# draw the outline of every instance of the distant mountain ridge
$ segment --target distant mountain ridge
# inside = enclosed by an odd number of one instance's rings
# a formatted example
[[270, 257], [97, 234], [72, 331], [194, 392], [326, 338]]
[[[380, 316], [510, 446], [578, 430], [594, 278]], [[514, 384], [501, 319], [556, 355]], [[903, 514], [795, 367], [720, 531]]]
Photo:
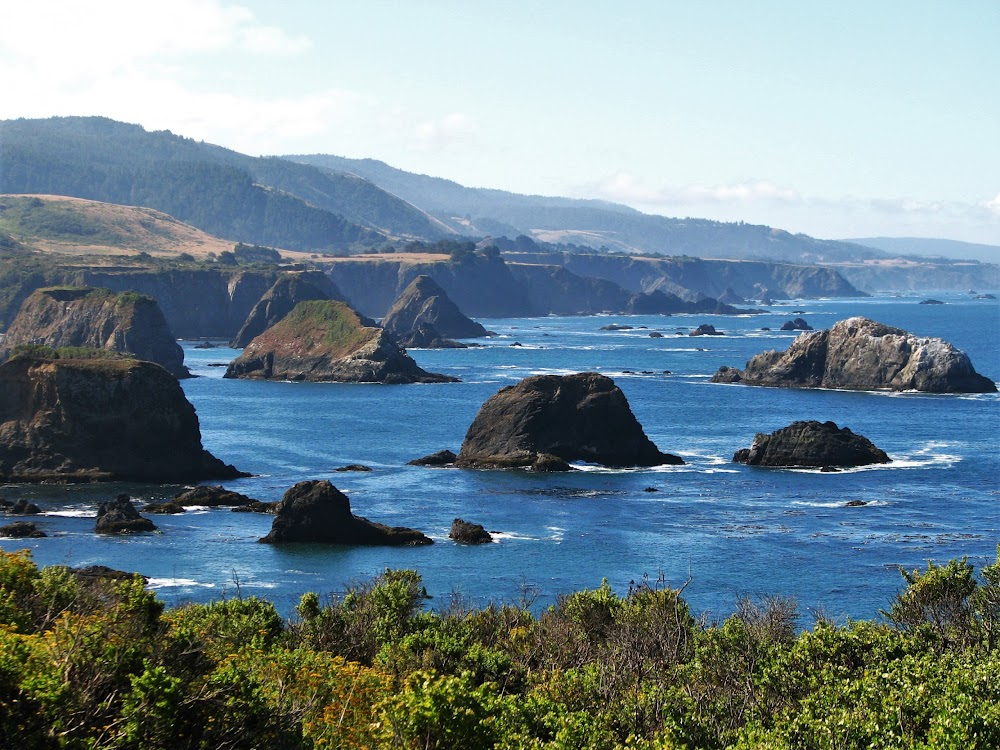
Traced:
[[373, 159], [354, 159], [324, 154], [283, 156], [298, 163], [313, 165], [331, 171], [350, 173], [364, 178], [422, 208], [455, 231], [471, 236], [525, 234], [544, 242], [577, 244], [632, 252], [719, 258], [753, 259], [817, 263], [885, 257], [882, 251], [846, 242], [822, 240], [765, 226], [688, 218], [682, 219], [646, 214], [626, 206], [605, 201], [522, 195], [494, 189], [465, 187], [451, 180], [406, 172]]
[[989, 263], [1000, 263], [1000, 246], [933, 238], [877, 237], [852, 239], [844, 241], [875, 248], [893, 255], [939, 257], [962, 260], [973, 260]]

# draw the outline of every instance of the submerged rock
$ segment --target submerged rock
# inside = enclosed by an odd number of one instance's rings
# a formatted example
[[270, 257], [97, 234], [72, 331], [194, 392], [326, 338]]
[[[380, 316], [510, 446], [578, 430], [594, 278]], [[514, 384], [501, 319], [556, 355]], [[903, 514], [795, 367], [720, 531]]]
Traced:
[[712, 382], [741, 382], [748, 385], [783, 387], [829, 388], [864, 390], [913, 390], [927, 392], [997, 392], [995, 383], [975, 371], [967, 355], [939, 338], [920, 338], [901, 330], [859, 316], [835, 323], [830, 329], [799, 335], [786, 352], [770, 351], [754, 356], [743, 371], [724, 366], [712, 377]]
[[112, 501], [100, 504], [97, 515], [96, 532], [106, 534], [115, 534], [156, 531], [156, 527], [152, 521], [141, 516], [127, 494], [120, 494]]
[[840, 428], [833, 422], [797, 421], [770, 434], [758, 433], [749, 449], [742, 449], [734, 455], [733, 461], [754, 466], [781, 467], [812, 467], [830, 470], [836, 467], [852, 467], [891, 462], [885, 452], [878, 448], [865, 437], [854, 433], [848, 427]]
[[382, 322], [382, 327], [396, 338], [402, 346], [424, 348], [460, 348], [466, 346], [450, 339], [461, 338], [474, 338], [487, 336], [488, 332], [482, 325], [464, 315], [443, 289], [429, 275], [419, 275], [409, 284], [391, 306]]
[[313, 480], [298, 483], [288, 490], [276, 507], [271, 531], [259, 541], [266, 543], [280, 543], [303, 542], [354, 545], [373, 545], [408, 546], [431, 544], [432, 540], [417, 530], [401, 527], [389, 527], [352, 514], [349, 499], [327, 480]]
[[566, 376], [548, 375], [533, 376], [502, 389], [484, 404], [469, 428], [456, 462], [458, 466], [474, 468], [507, 468], [532, 466], [544, 454], [551, 454], [565, 462], [579, 460], [611, 466], [647, 466], [684, 463], [679, 457], [660, 452], [645, 434], [632, 412], [624, 395], [610, 378], [596, 373], [580, 373]]
[[184, 378], [192, 376], [183, 363], [183, 350], [177, 343], [155, 298], [133, 292], [116, 293], [106, 289], [86, 287], [52, 287], [38, 289], [25, 300], [6, 333], [3, 342], [5, 358], [20, 345], [43, 346], [53, 349], [72, 348], [104, 350], [159, 364], [176, 377]]
[[463, 519], [457, 518], [453, 521], [448, 537], [457, 542], [464, 544], [478, 544], [491, 543], [493, 539], [489, 532], [481, 525], [464, 521]]
[[405, 352], [386, 331], [371, 325], [344, 302], [330, 300], [301, 302], [284, 318], [248, 344], [242, 354], [229, 365], [224, 378], [238, 378], [330, 382], [375, 382], [387, 384], [457, 382], [456, 378], [424, 371]]
[[156, 364], [130, 359], [52, 359], [20, 355], [0, 366], [0, 480], [21, 482], [125, 480], [147, 482], [181, 482], [235, 478], [246, 475], [217, 459], [202, 447], [198, 418], [175, 377]]

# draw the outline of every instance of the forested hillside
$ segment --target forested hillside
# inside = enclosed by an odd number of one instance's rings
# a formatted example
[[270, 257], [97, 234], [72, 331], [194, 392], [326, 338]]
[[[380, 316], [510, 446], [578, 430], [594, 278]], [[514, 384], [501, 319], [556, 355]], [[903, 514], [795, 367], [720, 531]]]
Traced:
[[142, 127], [97, 117], [2, 121], [0, 127], [0, 193], [31, 193], [65, 195], [122, 204], [155, 208], [210, 233], [232, 240], [304, 250], [342, 249], [355, 244], [379, 244], [389, 236], [437, 237], [448, 231], [410, 205], [366, 181], [284, 161], [253, 157], [165, 132], [146, 132]]

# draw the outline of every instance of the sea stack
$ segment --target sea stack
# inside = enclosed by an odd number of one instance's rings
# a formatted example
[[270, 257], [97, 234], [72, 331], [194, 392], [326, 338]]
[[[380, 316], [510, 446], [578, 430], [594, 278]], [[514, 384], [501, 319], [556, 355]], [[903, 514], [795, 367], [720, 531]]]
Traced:
[[342, 295], [330, 278], [320, 271], [288, 272], [280, 277], [255, 305], [243, 325], [230, 344], [234, 348], [244, 348], [255, 338], [289, 314], [299, 302], [317, 300], [344, 299]]
[[832, 421], [797, 421], [770, 434], [758, 433], [749, 449], [742, 449], [734, 455], [733, 461], [754, 466], [779, 467], [831, 467], [844, 468], [887, 463], [891, 461], [887, 454], [865, 437], [854, 433], [847, 427], [840, 428]]
[[372, 325], [344, 302], [331, 300], [302, 301], [284, 318], [251, 341], [240, 356], [230, 364], [225, 374], [225, 378], [271, 379], [294, 381], [335, 382], [364, 382], [394, 384], [456, 382], [454, 377], [426, 372], [414, 362], [387, 332]]
[[82, 359], [46, 358], [23, 355], [0, 365], [0, 481], [16, 482], [125, 480], [147, 482], [194, 482], [209, 479], [229, 479], [247, 475], [215, 458], [202, 447], [198, 418], [193, 407], [186, 399], [178, 381], [158, 364], [131, 359]]
[[448, 339], [482, 337], [489, 334], [483, 326], [464, 315], [443, 289], [429, 275], [420, 275], [409, 284], [392, 305], [382, 322], [382, 327], [396, 338], [403, 347], [439, 348], [461, 346]]
[[352, 514], [349, 499], [327, 480], [311, 480], [298, 483], [288, 490], [274, 509], [275, 516], [271, 531], [259, 542], [276, 544], [298, 542], [355, 545], [416, 546], [430, 544], [432, 540], [417, 530], [401, 527], [389, 527]]
[[997, 391], [996, 383], [976, 372], [966, 354], [940, 338], [919, 338], [901, 329], [891, 327], [860, 316], [834, 323], [830, 329], [799, 335], [786, 352], [770, 351], [754, 356], [743, 371], [724, 366], [712, 377], [712, 382], [781, 387], [903, 391], [908, 390], [937, 393], [984, 393]]
[[22, 304], [17, 316], [6, 333], [3, 343], [7, 356], [19, 345], [38, 345], [56, 349], [71, 347], [102, 349], [157, 363], [176, 377], [191, 377], [183, 362], [183, 351], [174, 338], [155, 298], [133, 292], [116, 293], [107, 289], [86, 287], [50, 287], [36, 290]]
[[565, 376], [547, 375], [533, 376], [504, 388], [484, 403], [468, 431], [456, 461], [457, 467], [486, 468], [543, 467], [540, 457], [553, 456], [566, 461], [582, 461], [616, 467], [649, 466], [684, 463], [679, 457], [660, 452], [648, 438], [633, 414], [623, 393], [610, 378], [596, 373], [581, 373]]

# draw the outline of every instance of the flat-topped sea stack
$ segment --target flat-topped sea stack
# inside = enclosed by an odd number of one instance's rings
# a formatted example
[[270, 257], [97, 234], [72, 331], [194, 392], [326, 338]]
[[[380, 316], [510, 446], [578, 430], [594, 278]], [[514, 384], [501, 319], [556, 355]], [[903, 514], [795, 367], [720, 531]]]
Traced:
[[129, 480], [147, 482], [194, 482], [209, 479], [229, 479], [247, 475], [214, 457], [202, 447], [198, 418], [176, 379], [158, 364], [126, 358], [72, 359], [17, 356], [0, 366], [0, 480], [9, 482]]
[[225, 374], [225, 378], [239, 378], [326, 382], [362, 382], [394, 384], [456, 382], [454, 377], [426, 372], [414, 362], [387, 332], [380, 328], [368, 325], [368, 321], [342, 301], [317, 300], [300, 303], [284, 318], [251, 341], [240, 356], [230, 364]]
[[18, 345], [39, 345], [54, 348], [87, 348], [104, 349], [159, 364], [176, 377], [191, 377], [183, 362], [183, 351], [175, 339], [156, 300], [152, 297], [132, 292], [116, 293], [106, 289], [87, 287], [52, 287], [35, 290], [24, 302], [5, 335], [3, 344], [7, 357]]
[[684, 463], [679, 457], [660, 452], [648, 438], [633, 414], [623, 393], [610, 378], [596, 373], [580, 373], [566, 376], [548, 375], [532, 376], [501, 390], [484, 403], [468, 431], [456, 461], [457, 466], [469, 468], [487, 468], [542, 467], [554, 456], [565, 461], [582, 461], [616, 467], [649, 466]]
[[401, 527], [389, 527], [352, 514], [349, 498], [326, 480], [311, 480], [298, 483], [288, 490], [274, 509], [275, 516], [271, 531], [258, 541], [275, 544], [300, 542], [353, 545], [416, 546], [430, 544], [432, 540], [417, 530]]
[[844, 468], [887, 463], [891, 461], [887, 454], [863, 436], [853, 433], [848, 427], [840, 428], [833, 422], [797, 421], [770, 434], [758, 433], [749, 449], [741, 449], [734, 456], [733, 461], [754, 466], [779, 467], [829, 467]]
[[290, 272], [280, 277], [255, 305], [238, 333], [229, 345], [234, 348], [245, 348], [252, 340], [288, 315], [300, 301], [343, 299], [342, 295], [330, 278], [320, 271], [310, 271]]
[[938, 393], [984, 393], [997, 391], [996, 383], [976, 372], [966, 354], [940, 338], [919, 338], [905, 331], [860, 316], [834, 323], [830, 329], [799, 335], [786, 352], [770, 351], [754, 356], [742, 371], [724, 366], [712, 377], [712, 382], [781, 387], [903, 391], [908, 390]]
[[464, 315], [443, 289], [429, 275], [419, 275], [406, 287], [390, 308], [382, 322], [382, 327], [396, 338], [405, 347], [439, 348], [454, 346], [448, 339], [484, 337], [489, 332], [480, 324]]

